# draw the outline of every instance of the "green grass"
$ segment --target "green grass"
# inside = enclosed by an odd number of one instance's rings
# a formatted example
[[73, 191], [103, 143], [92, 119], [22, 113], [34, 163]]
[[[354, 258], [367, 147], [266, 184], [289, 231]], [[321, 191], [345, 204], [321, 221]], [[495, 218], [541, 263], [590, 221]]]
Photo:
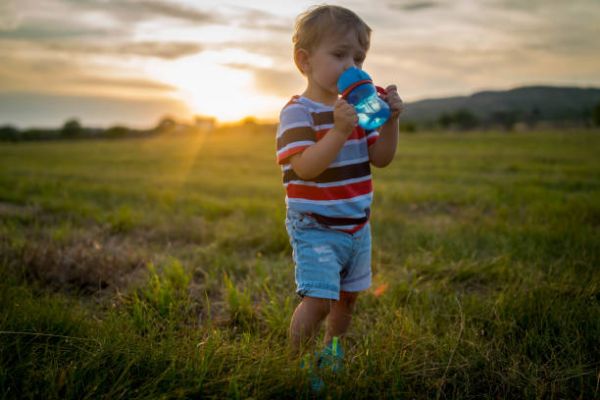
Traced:
[[[305, 376], [288, 352], [286, 331], [296, 303], [291, 252], [284, 226], [284, 194], [274, 156], [274, 133], [218, 132], [195, 137], [0, 144], [0, 398], [99, 398], [122, 399], [187, 398], [313, 398]], [[600, 397], [600, 137], [596, 132], [425, 134], [402, 136], [396, 160], [389, 168], [374, 171], [376, 193], [373, 208], [373, 288], [361, 296], [345, 345], [347, 365], [341, 376], [326, 379], [328, 398], [474, 398], [591, 399]]]

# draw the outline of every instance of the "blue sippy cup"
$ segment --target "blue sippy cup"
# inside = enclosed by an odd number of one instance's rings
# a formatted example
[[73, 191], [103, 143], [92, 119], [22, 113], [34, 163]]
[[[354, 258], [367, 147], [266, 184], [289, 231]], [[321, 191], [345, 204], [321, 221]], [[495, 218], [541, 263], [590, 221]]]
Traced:
[[366, 130], [372, 130], [376, 129], [385, 123], [389, 118], [391, 113], [388, 105], [384, 100], [379, 97], [378, 92], [386, 93], [384, 89], [374, 85], [371, 78], [366, 72], [355, 67], [350, 67], [343, 72], [339, 78], [337, 84], [338, 91], [344, 99], [355, 107], [358, 117], [358, 125]]

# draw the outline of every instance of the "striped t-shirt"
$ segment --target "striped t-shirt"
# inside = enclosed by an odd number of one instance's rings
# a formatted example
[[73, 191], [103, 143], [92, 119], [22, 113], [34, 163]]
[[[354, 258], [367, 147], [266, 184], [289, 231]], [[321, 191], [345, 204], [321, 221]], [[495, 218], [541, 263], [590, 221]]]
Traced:
[[286, 189], [286, 202], [288, 209], [313, 215], [319, 222], [336, 229], [348, 232], [355, 232], [368, 222], [373, 193], [368, 147], [378, 139], [378, 131], [365, 132], [361, 127], [356, 127], [332, 163], [318, 176], [310, 180], [303, 180], [296, 175], [288, 159], [293, 155], [299, 153], [319, 140], [333, 127], [333, 107], [318, 103], [302, 96], [294, 96], [281, 111], [277, 135], [277, 161], [281, 166], [283, 174], [283, 182]]

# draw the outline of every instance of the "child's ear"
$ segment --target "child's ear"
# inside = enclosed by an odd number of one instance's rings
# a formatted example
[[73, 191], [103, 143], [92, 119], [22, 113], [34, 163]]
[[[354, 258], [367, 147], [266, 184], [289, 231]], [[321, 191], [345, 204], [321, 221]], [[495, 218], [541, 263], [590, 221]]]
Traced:
[[310, 66], [309, 59], [309, 55], [308, 51], [302, 48], [298, 49], [294, 52], [294, 60], [297, 67], [300, 71], [302, 74], [306, 74], [309, 70]]

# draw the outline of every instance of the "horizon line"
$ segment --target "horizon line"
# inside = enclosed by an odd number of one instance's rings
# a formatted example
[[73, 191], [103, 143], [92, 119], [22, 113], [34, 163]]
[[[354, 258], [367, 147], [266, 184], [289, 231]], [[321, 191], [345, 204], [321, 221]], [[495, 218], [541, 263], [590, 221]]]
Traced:
[[[76, 115], [64, 118], [63, 123], [58, 125], [38, 124], [15, 123], [8, 121], [0, 121], [0, 127], [11, 126], [21, 130], [32, 129], [54, 129], [71, 120], [77, 120], [81, 125], [91, 129], [105, 129], [117, 126], [124, 126], [134, 129], [151, 129], [165, 118], [171, 118], [181, 125], [193, 125], [196, 118], [214, 120], [215, 127], [221, 127], [242, 125], [248, 120], [252, 120], [258, 124], [265, 125], [276, 124], [278, 120], [276, 116], [270, 117], [261, 117], [249, 114], [234, 120], [221, 120], [215, 116], [199, 113], [188, 112], [186, 116], [177, 115], [173, 112], [166, 111], [162, 115], [155, 119], [154, 125], [146, 123], [122, 122], [113, 122], [85, 125], [85, 119]], [[507, 88], [496, 88], [478, 89], [466, 94], [452, 94], [437, 96], [420, 97], [414, 100], [405, 101], [406, 104], [422, 102], [467, 97], [482, 93], [494, 93], [509, 92], [520, 89], [543, 88], [589, 90], [600, 90], [599, 86], [579, 84], [528, 83]], [[84, 98], [91, 100], [112, 101], [116, 100], [123, 101], [161, 101], [156, 98], [145, 99], [141, 98], [127, 98], [103, 95], [76, 94], [44, 93], [29, 91], [0, 91], [0, 96], [7, 96], [16, 95], [57, 97], [68, 99]]]

